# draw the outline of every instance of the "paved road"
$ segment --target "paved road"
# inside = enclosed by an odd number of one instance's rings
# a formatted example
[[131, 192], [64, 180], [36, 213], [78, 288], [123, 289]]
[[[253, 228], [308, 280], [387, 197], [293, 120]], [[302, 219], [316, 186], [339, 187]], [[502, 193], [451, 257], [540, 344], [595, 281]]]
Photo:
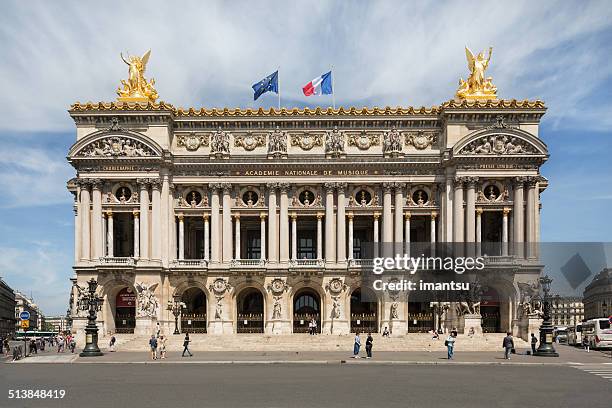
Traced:
[[[117, 364], [3, 364], [0, 368], [0, 382], [4, 388], [0, 403], [1, 407], [145, 407], [250, 407], [309, 407], [442, 407], [552, 407], [556, 408], [569, 406], [594, 408], [601, 407], [609, 408], [612, 397], [612, 387], [607, 379], [570, 366], [544, 366], [412, 365], [284, 364], [262, 365], [236, 364]], [[8, 400], [8, 389], [66, 389], [65, 400]]]

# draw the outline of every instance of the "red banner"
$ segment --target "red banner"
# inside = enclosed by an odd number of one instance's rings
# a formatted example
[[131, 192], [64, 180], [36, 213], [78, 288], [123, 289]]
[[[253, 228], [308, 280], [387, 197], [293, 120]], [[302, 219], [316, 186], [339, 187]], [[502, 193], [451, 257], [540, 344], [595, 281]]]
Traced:
[[116, 301], [116, 307], [135, 307], [136, 300], [136, 296], [132, 288], [124, 288], [117, 294]]

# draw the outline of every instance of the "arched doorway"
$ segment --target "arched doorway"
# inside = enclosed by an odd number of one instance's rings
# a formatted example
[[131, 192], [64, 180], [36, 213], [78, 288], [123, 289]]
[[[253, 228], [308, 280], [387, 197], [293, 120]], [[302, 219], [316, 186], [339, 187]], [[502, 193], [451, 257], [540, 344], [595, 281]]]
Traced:
[[481, 297], [480, 311], [482, 318], [482, 329], [484, 333], [494, 333], [501, 332], [501, 319], [500, 298], [498, 293], [493, 287], [486, 287]]
[[293, 333], [309, 333], [309, 322], [314, 318], [317, 324], [316, 329], [317, 334], [321, 332], [321, 307], [320, 296], [315, 290], [308, 288], [303, 288], [296, 292], [293, 303]]
[[115, 301], [115, 310], [114, 314], [115, 318], [115, 333], [129, 333], [133, 335], [136, 323], [136, 295], [134, 291], [131, 287], [125, 287], [117, 293]]
[[247, 288], [238, 294], [237, 299], [237, 333], [264, 333], [264, 299], [262, 294], [257, 288]]
[[375, 293], [371, 291], [362, 291], [359, 287], [352, 292], [350, 299], [351, 332], [371, 333], [378, 332], [378, 300]]
[[202, 289], [195, 287], [191, 287], [184, 292], [180, 300], [185, 304], [185, 308], [182, 310], [181, 317], [181, 331], [184, 333], [206, 333], [207, 329], [207, 301], [205, 293]]

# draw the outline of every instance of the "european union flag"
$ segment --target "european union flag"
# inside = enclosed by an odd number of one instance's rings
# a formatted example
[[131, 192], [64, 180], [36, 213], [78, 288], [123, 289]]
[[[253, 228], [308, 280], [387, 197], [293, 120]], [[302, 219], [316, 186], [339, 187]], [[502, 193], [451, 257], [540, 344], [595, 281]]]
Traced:
[[252, 85], [254, 92], [254, 100], [256, 100], [264, 93], [269, 91], [274, 92], [278, 94], [278, 71], [275, 72], [256, 83]]

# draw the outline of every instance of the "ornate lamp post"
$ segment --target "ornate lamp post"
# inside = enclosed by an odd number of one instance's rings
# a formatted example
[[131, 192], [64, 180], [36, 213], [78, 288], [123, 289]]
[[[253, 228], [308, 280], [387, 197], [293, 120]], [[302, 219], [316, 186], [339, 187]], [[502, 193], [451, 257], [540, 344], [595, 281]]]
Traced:
[[178, 327], [178, 319], [185, 305], [182, 301], [181, 303], [179, 296], [174, 296], [173, 301], [169, 300], [168, 301], [167, 310], [172, 312], [174, 316], [175, 320], [175, 329], [173, 333], [175, 335], [181, 334], [180, 333]]
[[66, 318], [65, 331], [70, 332], [72, 332], [72, 320], [71, 313], [70, 309], [67, 309], [66, 314]]
[[543, 321], [540, 327], [540, 344], [534, 355], [548, 357], [558, 357], [559, 355], [555, 350], [553, 346], [553, 327], [551, 323], [551, 303], [549, 293], [552, 280], [546, 275], [538, 279], [542, 287], [544, 297], [543, 298]]
[[103, 355], [98, 346], [98, 329], [96, 324], [97, 312], [101, 310], [103, 299], [95, 294], [98, 283], [93, 277], [88, 282], [88, 292], [84, 296], [82, 303], [80, 306], [82, 311], [88, 311], [88, 321], [85, 329], [86, 335], [86, 344], [84, 349], [79, 355], [82, 357], [90, 357], [101, 356]]

